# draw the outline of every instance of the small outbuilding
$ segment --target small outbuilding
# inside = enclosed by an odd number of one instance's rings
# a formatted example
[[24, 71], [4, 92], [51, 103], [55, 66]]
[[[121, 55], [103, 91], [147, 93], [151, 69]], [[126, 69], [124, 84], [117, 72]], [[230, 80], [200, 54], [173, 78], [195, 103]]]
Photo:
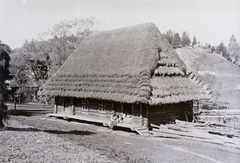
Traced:
[[118, 120], [114, 125], [133, 128], [151, 128], [151, 124], [159, 125], [165, 123], [170, 123], [175, 121], [175, 119], [186, 120], [191, 120], [193, 115], [193, 101], [209, 98], [210, 92], [205, 85], [196, 78], [192, 73], [187, 71], [186, 66], [168, 42], [153, 23], [146, 23], [138, 25], [109, 31], [97, 32], [88, 37], [80, 44], [76, 50], [65, 62], [59, 69], [40, 89], [39, 94], [53, 96], [55, 97], [55, 108], [54, 112], [51, 116], [107, 123], [113, 115], [117, 115]]

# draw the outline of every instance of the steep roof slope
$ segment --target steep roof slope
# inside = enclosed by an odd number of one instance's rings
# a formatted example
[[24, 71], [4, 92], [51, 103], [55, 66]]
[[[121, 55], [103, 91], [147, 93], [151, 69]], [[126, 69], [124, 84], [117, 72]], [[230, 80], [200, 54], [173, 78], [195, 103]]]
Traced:
[[[186, 78], [186, 67], [174, 50], [167, 42], [153, 23], [146, 23], [144, 24], [108, 31], [98, 32], [88, 37], [66, 61], [53, 77], [41, 88], [40, 94], [46, 94], [54, 96], [66, 96], [86, 98], [92, 98], [132, 103], [137, 102], [155, 104], [185, 101], [202, 98], [205, 93], [201, 86], [195, 84], [190, 80]], [[176, 87], [179, 88], [177, 92], [173, 92]]]

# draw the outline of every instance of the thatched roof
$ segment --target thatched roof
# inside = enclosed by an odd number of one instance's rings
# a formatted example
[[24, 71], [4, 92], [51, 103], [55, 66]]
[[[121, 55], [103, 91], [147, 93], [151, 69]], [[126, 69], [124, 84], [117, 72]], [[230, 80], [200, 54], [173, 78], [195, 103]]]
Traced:
[[76, 50], [66, 61], [53, 77], [42, 87], [39, 93], [54, 96], [65, 96], [85, 98], [91, 98], [131, 103], [147, 103], [152, 104], [171, 103], [175, 103], [183, 101], [195, 100], [207, 97], [203, 88], [189, 79], [186, 73], [186, 67], [174, 50], [161, 34], [156, 26], [152, 23], [147, 23], [130, 27], [108, 31], [98, 32], [86, 38], [79, 46]]

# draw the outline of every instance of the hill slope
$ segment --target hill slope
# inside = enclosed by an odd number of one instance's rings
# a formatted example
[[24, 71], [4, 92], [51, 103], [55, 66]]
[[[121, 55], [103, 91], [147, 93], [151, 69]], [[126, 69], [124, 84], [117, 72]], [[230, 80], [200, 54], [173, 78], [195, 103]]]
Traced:
[[201, 80], [209, 84], [211, 89], [212, 89], [213, 95], [212, 99], [211, 100], [215, 101], [216, 99], [222, 102], [227, 102], [230, 104], [230, 108], [235, 109], [240, 109], [240, 91], [237, 91], [233, 89], [240, 83], [240, 67], [239, 67], [228, 61], [224, 58], [217, 54], [213, 54], [195, 51], [195, 50], [189, 47], [183, 47], [185, 48], [176, 49], [176, 51], [187, 66], [188, 68], [194, 72], [196, 72]]

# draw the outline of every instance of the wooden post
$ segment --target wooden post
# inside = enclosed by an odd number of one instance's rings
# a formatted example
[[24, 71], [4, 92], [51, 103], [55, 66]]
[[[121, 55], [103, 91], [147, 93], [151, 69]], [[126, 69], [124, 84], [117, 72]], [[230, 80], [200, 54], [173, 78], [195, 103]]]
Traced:
[[123, 114], [123, 103], [121, 101], [120, 105], [121, 103], [121, 111]]
[[57, 100], [55, 95], [54, 100], [54, 114], [57, 114]]
[[14, 95], [13, 94], [14, 104], [14, 112], [16, 112], [16, 99]]
[[70, 99], [70, 103], [72, 107], [72, 115], [75, 115], [75, 113], [74, 100], [72, 96]]
[[54, 104], [54, 114], [57, 114], [57, 106], [58, 105]]
[[133, 116], [134, 108], [133, 104], [131, 104], [131, 105], [131, 113]]
[[14, 112], [16, 112], [16, 101], [14, 101]]
[[198, 102], [199, 104], [199, 114], [201, 112], [202, 106], [200, 102]]
[[149, 121], [148, 123], [149, 119], [148, 113], [149, 111], [149, 107], [147, 105], [146, 110], [146, 127], [150, 128], [149, 127]]
[[42, 114], [44, 114], [44, 103], [42, 106]]
[[131, 104], [131, 110], [132, 122], [134, 125], [134, 106], [135, 105]]
[[63, 111], [65, 114], [65, 97], [62, 97], [62, 101]]
[[142, 108], [142, 104], [140, 104], [140, 124], [142, 127], [143, 123], [143, 115]]

